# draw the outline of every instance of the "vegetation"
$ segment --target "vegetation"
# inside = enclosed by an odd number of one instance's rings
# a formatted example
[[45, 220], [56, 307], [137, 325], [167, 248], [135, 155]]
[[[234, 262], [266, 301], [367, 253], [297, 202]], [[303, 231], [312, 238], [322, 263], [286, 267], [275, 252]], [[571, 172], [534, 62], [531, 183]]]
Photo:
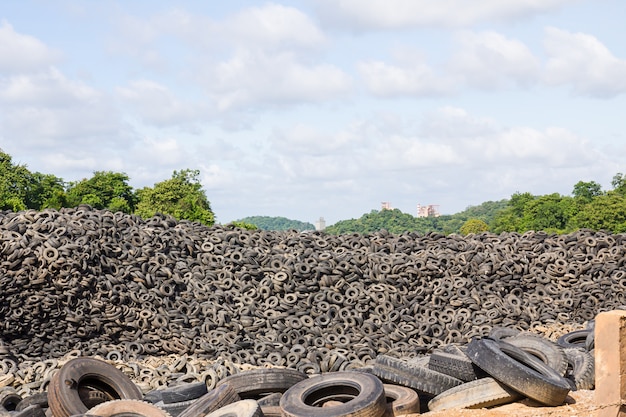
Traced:
[[[508, 199], [486, 202], [453, 215], [419, 218], [397, 210], [373, 210], [360, 218], [340, 221], [325, 229], [329, 234], [370, 233], [385, 230], [392, 233], [412, 231], [420, 233], [436, 232], [444, 234], [456, 233], [465, 234], [487, 231], [496, 233], [540, 230], [552, 233], [568, 233], [583, 228], [619, 233], [626, 232], [626, 174], [616, 173], [611, 182], [612, 190], [605, 191], [596, 181], [577, 181], [569, 197], [555, 193], [537, 196], [527, 192], [516, 192]], [[159, 213], [171, 215], [176, 218], [196, 221], [209, 226], [215, 224], [215, 217], [207, 197], [199, 181], [199, 171], [187, 169], [175, 171], [170, 179], [136, 190], [130, 186], [127, 174], [108, 171], [95, 171], [92, 177], [68, 183], [53, 175], [29, 171], [25, 165], [15, 164], [10, 156], [0, 150], [0, 210], [18, 211], [28, 209], [42, 210], [48, 208], [74, 207], [85, 203], [96, 208], [135, 214], [147, 218]], [[313, 224], [280, 217], [254, 216], [232, 222], [228, 226], [248, 229], [279, 230], [314, 230]]]
[[304, 231], [307, 230], [315, 230], [315, 226], [311, 223], [288, 219], [284, 217], [254, 216], [239, 219], [236, 223], [240, 222], [255, 225], [258, 229], [265, 230], [279, 231], [290, 230]]

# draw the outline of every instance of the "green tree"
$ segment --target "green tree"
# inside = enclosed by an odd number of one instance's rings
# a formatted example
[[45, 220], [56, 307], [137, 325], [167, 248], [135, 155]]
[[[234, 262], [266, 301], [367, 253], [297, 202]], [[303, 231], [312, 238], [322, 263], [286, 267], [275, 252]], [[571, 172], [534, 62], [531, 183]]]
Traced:
[[127, 213], [132, 213], [136, 206], [137, 202], [137, 197], [132, 187], [128, 184], [129, 178], [125, 173], [118, 173], [110, 171], [96, 171], [90, 179], [85, 179], [70, 184], [67, 194], [68, 205], [73, 207], [82, 204], [88, 204], [97, 209], [108, 209], [112, 211], [121, 211]]
[[30, 183], [31, 174], [28, 170], [25, 165], [14, 165], [11, 156], [1, 151], [0, 152], [0, 209], [5, 210], [19, 211], [28, 208], [26, 203], [27, 197], [27, 190]]
[[26, 191], [26, 205], [30, 208], [40, 210], [48, 208], [60, 209], [62, 207], [67, 207], [67, 196], [65, 190], [65, 185], [62, 179], [50, 174], [44, 174], [37, 172], [30, 175], [30, 181]]
[[580, 181], [575, 184], [573, 190], [572, 195], [576, 198], [584, 202], [589, 202], [593, 200], [593, 198], [600, 196], [603, 193], [600, 184], [594, 181], [586, 182]]
[[622, 173], [616, 173], [612, 179], [611, 184], [613, 186], [613, 190], [618, 193], [622, 195], [626, 195], [626, 176]]
[[489, 226], [483, 220], [477, 219], [469, 219], [462, 225], [460, 229], [460, 233], [465, 236], [471, 233], [475, 234], [485, 232], [489, 230]]
[[605, 194], [596, 197], [581, 210], [572, 218], [572, 224], [576, 229], [581, 228], [589, 228], [595, 230], [604, 230], [616, 233], [622, 233], [626, 232], [626, 197], [615, 191], [610, 191]]
[[564, 197], [556, 193], [541, 196], [525, 204], [519, 230], [517, 231], [522, 232], [530, 230], [539, 230], [558, 233], [564, 232], [569, 221], [573, 214], [574, 203], [572, 197]]
[[138, 203], [136, 207], [135, 214], [145, 218], [151, 217], [158, 213], [171, 215], [177, 219], [183, 219], [199, 222], [209, 226], [215, 223], [214, 213], [198, 179], [199, 171], [187, 169], [173, 172], [172, 178], [155, 184], [153, 188], [147, 187], [138, 190]]

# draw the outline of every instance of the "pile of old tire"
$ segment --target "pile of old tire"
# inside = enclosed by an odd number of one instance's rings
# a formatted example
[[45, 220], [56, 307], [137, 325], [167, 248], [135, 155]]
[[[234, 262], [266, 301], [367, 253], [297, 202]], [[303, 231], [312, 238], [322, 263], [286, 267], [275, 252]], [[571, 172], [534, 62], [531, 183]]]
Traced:
[[456, 386], [437, 393], [432, 391], [428, 404], [428, 410], [438, 411], [454, 408], [482, 408], [505, 404], [527, 398], [545, 406], [562, 406], [570, 390], [586, 390], [593, 389], [595, 385], [595, 370], [592, 344], [593, 336], [593, 327], [587, 329], [566, 333], [556, 341], [552, 341], [539, 335], [506, 328], [496, 328], [489, 337], [473, 340], [466, 346], [450, 345], [429, 355], [427, 366], [429, 370], [441, 373], [460, 380]]
[[385, 232], [333, 236], [318, 232], [244, 230], [223, 226], [209, 227], [160, 215], [148, 219], [84, 206], [70, 209], [0, 213], [0, 315], [2, 346], [1, 359], [15, 358], [17, 362], [52, 360], [78, 350], [82, 356], [96, 356], [127, 361], [171, 354], [223, 361], [231, 375], [245, 365], [286, 367], [313, 374], [353, 369], [372, 362], [379, 355], [407, 357], [453, 343], [468, 343], [472, 338], [485, 336], [497, 325], [528, 331], [548, 326], [581, 325], [599, 312], [625, 304], [626, 272], [626, 240], [624, 235], [582, 230], [564, 236], [540, 232], [460, 235], [405, 233], [396, 235]]

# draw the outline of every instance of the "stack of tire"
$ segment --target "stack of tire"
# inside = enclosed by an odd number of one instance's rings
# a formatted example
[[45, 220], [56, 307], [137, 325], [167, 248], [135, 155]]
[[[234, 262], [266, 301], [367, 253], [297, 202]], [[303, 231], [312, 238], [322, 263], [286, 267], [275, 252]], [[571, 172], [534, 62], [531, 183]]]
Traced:
[[473, 340], [465, 346], [451, 344], [425, 355], [408, 359], [379, 354], [372, 365], [358, 370], [323, 373], [311, 376], [297, 370], [286, 368], [259, 368], [227, 376], [210, 390], [204, 382], [186, 383], [142, 393], [129, 377], [109, 363], [93, 358], [83, 357], [70, 360], [55, 373], [46, 391], [23, 399], [6, 389], [0, 390], [0, 404], [15, 417], [68, 417], [82, 415], [110, 417], [122, 414], [149, 417], [251, 417], [272, 416], [295, 417], [331, 417], [350, 416], [389, 417], [458, 408], [482, 408], [500, 405], [528, 398], [544, 406], [561, 406], [571, 390], [594, 388], [593, 325], [588, 329], [567, 333], [554, 342], [541, 336], [508, 328], [495, 328], [488, 337]]

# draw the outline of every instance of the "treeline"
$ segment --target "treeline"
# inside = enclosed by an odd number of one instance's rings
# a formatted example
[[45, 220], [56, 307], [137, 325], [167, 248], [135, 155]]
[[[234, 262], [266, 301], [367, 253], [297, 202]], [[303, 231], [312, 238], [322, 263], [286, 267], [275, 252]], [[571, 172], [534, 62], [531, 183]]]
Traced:
[[153, 217], [156, 213], [169, 214], [176, 218], [199, 222], [209, 226], [215, 224], [215, 217], [205, 193], [199, 181], [199, 171], [186, 169], [178, 171], [174, 171], [170, 179], [157, 183], [152, 187], [146, 187], [136, 190], [129, 185], [129, 178], [126, 174], [107, 171], [96, 171], [91, 178], [66, 183], [63, 179], [53, 175], [29, 171], [25, 165], [14, 164], [10, 155], [0, 151], [0, 210], [20, 211], [28, 209], [43, 210], [48, 208], [59, 209], [66, 207], [76, 207], [82, 204], [87, 204], [97, 209], [105, 209], [137, 215], [144, 218]]
[[456, 233], [464, 234], [490, 231], [495, 233], [508, 232], [545, 231], [549, 233], [563, 234], [586, 228], [596, 230], [603, 230], [614, 233], [626, 232], [626, 175], [619, 173], [612, 178], [612, 190], [605, 190], [595, 181], [586, 182], [580, 181], [574, 185], [571, 195], [565, 196], [556, 193], [538, 196], [525, 192], [517, 192], [507, 199], [496, 202], [489, 201], [456, 214], [437, 217], [418, 218], [395, 209], [378, 211], [374, 210], [358, 219], [344, 220], [326, 228], [326, 232], [333, 234], [356, 233], [370, 233], [384, 229], [392, 233], [399, 233], [413, 231], [424, 233], [437, 232], [445, 234]]
[[315, 228], [313, 224], [297, 220], [292, 220], [284, 217], [254, 216], [249, 216], [232, 223], [237, 224], [241, 223], [253, 225], [262, 230], [275, 231], [279, 231], [294, 230], [301, 231], [314, 230]]

